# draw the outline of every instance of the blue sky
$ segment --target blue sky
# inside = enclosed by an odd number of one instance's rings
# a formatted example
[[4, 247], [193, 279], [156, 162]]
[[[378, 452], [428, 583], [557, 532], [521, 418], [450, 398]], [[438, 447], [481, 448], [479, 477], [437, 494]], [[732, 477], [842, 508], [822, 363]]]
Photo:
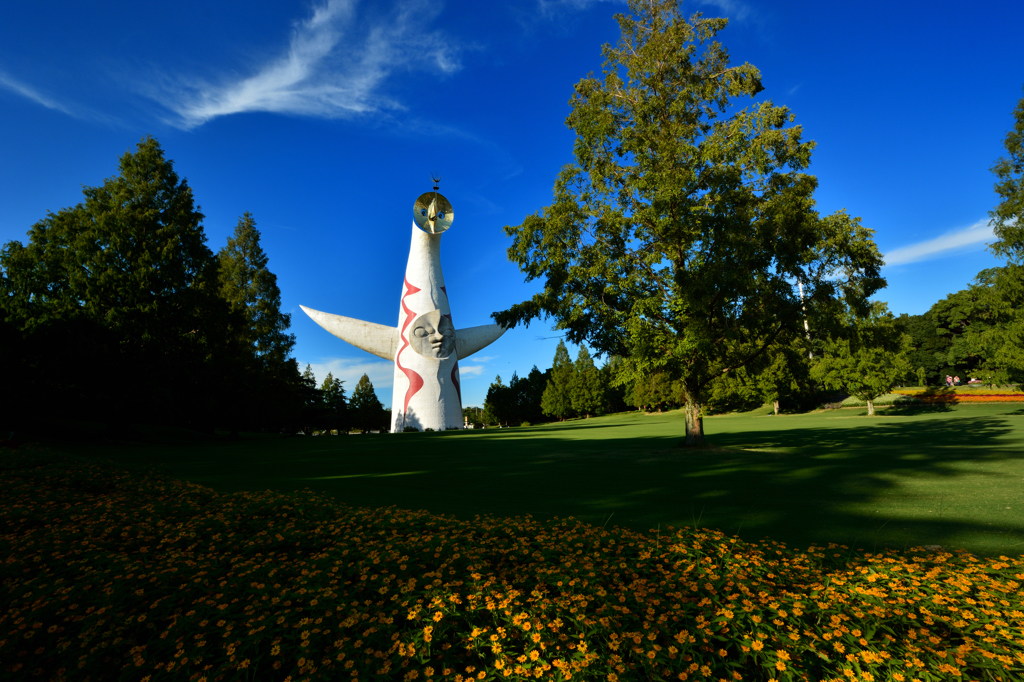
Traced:
[[[48, 212], [81, 202], [81, 185], [97, 185], [117, 171], [117, 158], [147, 134], [154, 135], [192, 187], [203, 212], [210, 248], [221, 249], [243, 212], [253, 212], [297, 338], [295, 353], [302, 366], [310, 363], [321, 380], [330, 370], [350, 388], [367, 371], [383, 401], [390, 406], [392, 366], [329, 335], [303, 314], [298, 305], [394, 325], [409, 242], [411, 206], [436, 172], [457, 216], [442, 245], [444, 272], [457, 328], [489, 323], [489, 313], [525, 299], [536, 290], [506, 258], [503, 228], [550, 203], [554, 176], [571, 158], [573, 136], [563, 125], [574, 83], [601, 67], [600, 46], [617, 39], [618, 1], [526, 0], [508, 3], [328, 0], [297, 2], [104, 2], [6, 3], [0, 21], [0, 241], [24, 240], [27, 229]], [[817, 142], [810, 172], [819, 176], [818, 207], [823, 214], [845, 208], [870, 228], [887, 260], [888, 287], [880, 296], [893, 312], [916, 314], [969, 283], [979, 270], [999, 264], [984, 248], [991, 234], [986, 217], [996, 201], [990, 167], [998, 157], [1024, 82], [1020, 45], [1023, 3], [740, 1], [690, 2], [691, 9], [732, 19], [720, 37], [736, 63], [751, 62], [763, 72], [764, 97], [791, 108], [806, 137]], [[549, 324], [518, 328], [461, 365], [465, 405], [481, 405], [491, 380], [550, 366], [558, 337]]]

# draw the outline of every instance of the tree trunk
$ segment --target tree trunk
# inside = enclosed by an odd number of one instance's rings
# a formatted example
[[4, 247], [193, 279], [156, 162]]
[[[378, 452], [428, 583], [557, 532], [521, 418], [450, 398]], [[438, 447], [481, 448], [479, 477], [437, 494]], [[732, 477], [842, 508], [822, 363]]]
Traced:
[[701, 404], [692, 400], [687, 402], [685, 407], [686, 427], [686, 446], [702, 446], [706, 443], [704, 439], [703, 420], [701, 414]]
[[868, 416], [872, 416], [875, 414], [873, 400], [867, 400]]
[[774, 414], [777, 416], [779, 412], [779, 400], [774, 400], [773, 402]]

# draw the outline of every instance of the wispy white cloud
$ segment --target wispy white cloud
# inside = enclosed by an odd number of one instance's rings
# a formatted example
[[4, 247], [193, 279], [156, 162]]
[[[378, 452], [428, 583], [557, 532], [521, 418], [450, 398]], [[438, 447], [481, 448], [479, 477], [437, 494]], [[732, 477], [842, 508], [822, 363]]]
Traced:
[[47, 108], [65, 113], [71, 116], [78, 117], [78, 115], [66, 106], [47, 96], [35, 89], [11, 77], [4, 72], [0, 72], [0, 87], [13, 92], [37, 103]]
[[460, 365], [459, 370], [460, 376], [466, 377], [469, 376], [481, 376], [485, 368], [483, 365]]
[[[350, 396], [356, 385], [363, 374], [367, 374], [378, 396], [385, 405], [390, 404], [394, 375], [394, 364], [390, 362], [379, 360], [344, 358], [321, 358], [319, 362], [310, 362], [309, 364], [317, 380], [317, 385], [321, 385], [328, 373], [344, 382], [345, 393]], [[304, 368], [306, 364], [300, 361], [300, 368]]]
[[116, 118], [102, 114], [83, 106], [63, 103], [49, 96], [0, 70], [0, 90], [5, 90], [15, 93], [51, 110], [58, 111], [79, 120], [94, 121], [109, 124], [115, 124], [119, 122]]
[[897, 248], [885, 254], [884, 258], [886, 265], [899, 265], [937, 258], [947, 255], [949, 251], [975, 246], [979, 246], [994, 240], [994, 234], [989, 219], [982, 219], [970, 226], [959, 230], [947, 233], [936, 238]]
[[314, 9], [312, 16], [294, 25], [287, 49], [280, 55], [256, 67], [251, 75], [221, 78], [215, 82], [199, 79], [180, 78], [175, 81], [165, 81], [158, 91], [150, 90], [150, 96], [167, 106], [177, 117], [172, 123], [186, 129], [196, 127], [220, 116], [257, 111], [328, 118], [355, 116], [391, 109], [400, 109], [404, 105], [383, 93], [385, 81], [397, 70], [425, 69], [448, 75], [460, 69], [459, 45], [437, 31], [428, 30], [429, 23], [439, 13], [439, 4], [422, 0], [404, 0], [387, 16], [363, 19], [356, 10], [357, 0], [328, 0]]

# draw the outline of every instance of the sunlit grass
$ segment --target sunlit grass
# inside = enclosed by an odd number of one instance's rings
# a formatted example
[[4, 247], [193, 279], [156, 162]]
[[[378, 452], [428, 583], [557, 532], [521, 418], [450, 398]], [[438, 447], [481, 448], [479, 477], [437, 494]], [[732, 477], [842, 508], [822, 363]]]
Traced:
[[24, 448], [0, 459], [0, 581], [0, 673], [8, 679], [255, 680], [651, 680], [1024, 680], [1024, 616], [1020, 593], [1024, 559], [919, 550], [860, 553], [834, 543], [796, 551], [776, 542], [750, 543], [709, 530], [664, 528], [643, 532], [584, 524], [574, 519], [478, 516], [473, 521], [390, 508], [352, 508], [319, 493], [224, 493], [152, 473], [128, 473], [113, 466]]
[[173, 477], [207, 485], [219, 492], [262, 491], [291, 492], [308, 487], [348, 505], [425, 510], [471, 522], [477, 513], [505, 517], [532, 515], [537, 520], [572, 517], [597, 525], [618, 525], [640, 532], [660, 526], [711, 527], [753, 542], [769, 537], [800, 549], [834, 542], [866, 550], [927, 545], [964, 549], [979, 556], [1017, 555], [1024, 552], [1024, 410], [1016, 404], [938, 406], [907, 410], [889, 407], [868, 418], [865, 408], [770, 416], [769, 412], [715, 416], [704, 421], [711, 447], [697, 452], [681, 447], [685, 424], [681, 412], [648, 415], [632, 413], [524, 428], [464, 432], [292, 438], [249, 436], [237, 441], [196, 441], [174, 444], [109, 443], [60, 447], [73, 454], [116, 461], [128, 467], [157, 463]]

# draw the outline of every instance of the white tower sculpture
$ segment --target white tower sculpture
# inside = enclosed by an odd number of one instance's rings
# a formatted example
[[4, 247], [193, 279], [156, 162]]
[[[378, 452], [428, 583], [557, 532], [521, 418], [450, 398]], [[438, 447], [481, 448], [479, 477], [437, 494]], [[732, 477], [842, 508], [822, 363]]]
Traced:
[[411, 247], [399, 306], [398, 327], [392, 327], [327, 313], [300, 306], [304, 312], [327, 331], [350, 344], [394, 363], [394, 381], [391, 432], [401, 432], [406, 428], [443, 430], [462, 428], [463, 423], [458, 360], [466, 358], [490, 344], [504, 333], [505, 327], [495, 324], [455, 330], [440, 262], [440, 244], [442, 233], [451, 226], [454, 217], [451, 203], [440, 193], [435, 179], [434, 191], [421, 195], [414, 204]]

